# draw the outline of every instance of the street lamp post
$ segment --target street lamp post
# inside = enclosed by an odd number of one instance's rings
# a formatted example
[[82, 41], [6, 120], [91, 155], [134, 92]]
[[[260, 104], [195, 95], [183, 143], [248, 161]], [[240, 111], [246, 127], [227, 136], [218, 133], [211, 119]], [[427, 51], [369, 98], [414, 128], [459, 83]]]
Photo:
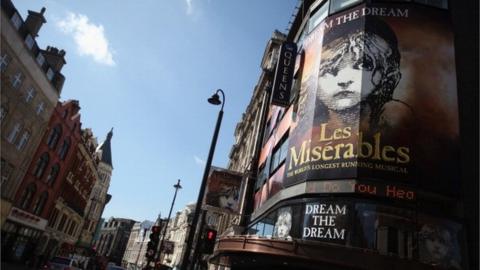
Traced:
[[[192, 245], [194, 237], [196, 232], [196, 228], [201, 210], [201, 206], [203, 201], [207, 180], [211, 165], [216, 145], [217, 139], [223, 116], [223, 110], [225, 102], [225, 95], [222, 89], [218, 89], [208, 100], [209, 103], [215, 105], [220, 105], [221, 103], [221, 108], [218, 114], [218, 116], [208, 156], [206, 163], [202, 180], [197, 200], [193, 219], [190, 228], [186, 242], [184, 255], [182, 259], [181, 270], [187, 270], [188, 265], [193, 266], [194, 262], [189, 263], [189, 259]], [[219, 94], [220, 92], [222, 96], [222, 100], [220, 100]]]
[[162, 237], [160, 244], [158, 259], [160, 262], [161, 263], [162, 263], [161, 258], [162, 251], [165, 238], [167, 229], [171, 215], [172, 211], [175, 201], [177, 195], [178, 189], [181, 189], [182, 187], [180, 184], [180, 180], [179, 178], [177, 184], [174, 185], [175, 191], [171, 206], [169, 212], [167, 220], [165, 225], [164, 225]]

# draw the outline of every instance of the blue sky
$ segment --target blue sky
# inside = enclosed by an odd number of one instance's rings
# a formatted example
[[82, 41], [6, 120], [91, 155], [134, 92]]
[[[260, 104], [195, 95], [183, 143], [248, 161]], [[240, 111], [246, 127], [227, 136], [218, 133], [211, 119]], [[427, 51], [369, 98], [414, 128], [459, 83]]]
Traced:
[[37, 41], [42, 49], [49, 45], [66, 50], [66, 65], [63, 70], [66, 80], [60, 100], [75, 99], [80, 100], [82, 127], [91, 127], [100, 142], [104, 140], [108, 131], [113, 127], [112, 156], [114, 169], [109, 192], [114, 196], [104, 211], [104, 217], [116, 216], [138, 220], [154, 220], [160, 211], [164, 218], [168, 213], [177, 179], [181, 179], [183, 188], [179, 191], [174, 211], [180, 210], [188, 203], [196, 200], [219, 107], [208, 104], [206, 100], [218, 87], [226, 92], [225, 113], [214, 159], [213, 166], [227, 167], [229, 152], [234, 140], [234, 129], [248, 103], [260, 73], [260, 62], [267, 42], [275, 29], [285, 31], [297, 1], [293, 0], [253, 0], [237, 1], [215, 0], [161, 0], [122, 1], [114, 0], [90, 1], [36, 1], [18, 0], [13, 2], [25, 20], [28, 10], [39, 11], [44, 5], [47, 22], [40, 31]]

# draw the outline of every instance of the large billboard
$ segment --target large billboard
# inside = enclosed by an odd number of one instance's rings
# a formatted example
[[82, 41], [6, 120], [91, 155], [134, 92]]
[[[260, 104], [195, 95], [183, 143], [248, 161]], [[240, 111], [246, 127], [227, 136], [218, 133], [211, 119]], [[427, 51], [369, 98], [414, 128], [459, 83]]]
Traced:
[[347, 11], [327, 18], [305, 37], [301, 46], [305, 57], [302, 69], [302, 78], [297, 108], [290, 131], [289, 151], [286, 162], [284, 187], [308, 180], [369, 179], [385, 181], [398, 181], [414, 184], [419, 187], [444, 193], [453, 193], [457, 191], [459, 139], [457, 96], [453, 40], [447, 11], [410, 5], [369, 6], [361, 5]]

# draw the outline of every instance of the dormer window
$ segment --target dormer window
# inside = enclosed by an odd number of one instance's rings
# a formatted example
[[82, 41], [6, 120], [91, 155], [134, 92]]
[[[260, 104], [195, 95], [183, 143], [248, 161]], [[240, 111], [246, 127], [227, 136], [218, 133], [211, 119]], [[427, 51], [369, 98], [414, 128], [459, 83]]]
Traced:
[[25, 39], [25, 43], [28, 48], [28, 49], [32, 49], [33, 46], [35, 41], [34, 41], [33, 37], [29, 34], [28, 34]]
[[13, 16], [11, 17], [11, 21], [15, 28], [15, 29], [19, 30], [23, 22], [19, 14], [15, 12]]
[[53, 79], [54, 73], [52, 69], [50, 68], [49, 67], [46, 73], [46, 75], [49, 81], [51, 81]]
[[43, 66], [43, 65], [45, 61], [45, 56], [44, 58], [43, 54], [39, 53], [36, 58], [36, 62], [41, 66]]

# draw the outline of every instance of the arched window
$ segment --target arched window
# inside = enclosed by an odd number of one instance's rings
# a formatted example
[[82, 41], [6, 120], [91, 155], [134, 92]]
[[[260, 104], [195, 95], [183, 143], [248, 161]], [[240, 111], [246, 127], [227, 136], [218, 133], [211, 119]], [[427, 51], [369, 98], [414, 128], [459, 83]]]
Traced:
[[45, 205], [48, 198], [48, 192], [46, 191], [42, 193], [37, 200], [33, 208], [33, 213], [40, 216], [43, 210]]
[[28, 209], [31, 203], [31, 201], [36, 191], [36, 185], [33, 183], [31, 183], [23, 192], [23, 193], [20, 199], [20, 208], [24, 209]]
[[52, 166], [49, 174], [46, 180], [46, 183], [50, 185], [53, 185], [58, 175], [60, 168], [59, 164], [57, 163]]
[[62, 133], [62, 130], [60, 125], [56, 125], [52, 130], [47, 140], [47, 144], [51, 149], [55, 148]]
[[40, 178], [42, 177], [46, 167], [47, 166], [49, 161], [49, 157], [48, 153], [45, 152], [39, 159], [37, 162], [33, 175], [38, 178]]
[[63, 142], [62, 146], [59, 148], [58, 153], [61, 159], [64, 160], [68, 152], [70, 145], [70, 138], [66, 138]]

